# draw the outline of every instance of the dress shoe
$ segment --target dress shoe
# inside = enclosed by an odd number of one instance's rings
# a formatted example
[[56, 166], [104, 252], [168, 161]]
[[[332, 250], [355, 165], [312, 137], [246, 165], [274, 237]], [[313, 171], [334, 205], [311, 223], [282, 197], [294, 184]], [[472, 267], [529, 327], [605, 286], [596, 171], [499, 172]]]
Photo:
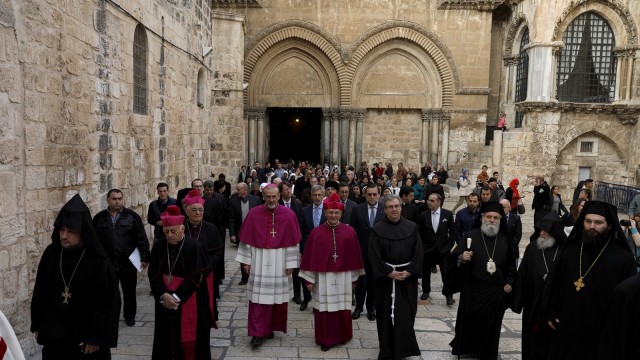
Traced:
[[263, 341], [263, 338], [261, 337], [253, 337], [251, 341], [251, 346], [254, 347], [254, 348], [259, 346], [262, 345]]
[[359, 319], [361, 315], [362, 311], [361, 309], [355, 309], [352, 314], [352, 319], [355, 320]]
[[238, 285], [246, 285], [248, 281], [249, 280], [242, 279], [239, 283]]
[[294, 296], [292, 299], [292, 301], [296, 304], [300, 305], [302, 302], [302, 301], [299, 296]]
[[452, 298], [454, 297], [450, 295], [446, 297], [446, 305], [451, 306], [455, 304], [457, 302]]
[[436, 272], [437, 274], [437, 269], [435, 266], [431, 268], [431, 272], [435, 274]]
[[272, 330], [266, 337], [266, 339], [273, 339], [274, 337], [274, 333]]
[[423, 292], [421, 296], [420, 297], [421, 300], [427, 300], [429, 297], [429, 293]]
[[308, 306], [309, 301], [307, 300], [306, 300], [302, 302], [300, 306], [300, 311], [305, 311]]
[[135, 324], [135, 319], [133, 318], [129, 318], [131, 319], [125, 319], [126, 325], [129, 326], [134, 326]]
[[331, 349], [331, 346], [329, 346], [321, 345], [321, 351], [327, 351]]
[[375, 312], [368, 312], [367, 315], [368, 320], [370, 321], [374, 321], [376, 320], [376, 316]]

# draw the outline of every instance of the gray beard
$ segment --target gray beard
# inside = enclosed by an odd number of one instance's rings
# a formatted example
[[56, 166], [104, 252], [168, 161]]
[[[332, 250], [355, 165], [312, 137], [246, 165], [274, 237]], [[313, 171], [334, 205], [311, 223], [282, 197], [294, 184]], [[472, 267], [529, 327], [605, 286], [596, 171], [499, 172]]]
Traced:
[[499, 231], [499, 224], [495, 225], [494, 224], [482, 223], [481, 226], [481, 230], [484, 235], [490, 237], [496, 237]]
[[556, 242], [555, 238], [551, 237], [547, 238], [538, 237], [536, 241], [536, 245], [538, 249], [543, 250], [550, 248], [554, 246]]

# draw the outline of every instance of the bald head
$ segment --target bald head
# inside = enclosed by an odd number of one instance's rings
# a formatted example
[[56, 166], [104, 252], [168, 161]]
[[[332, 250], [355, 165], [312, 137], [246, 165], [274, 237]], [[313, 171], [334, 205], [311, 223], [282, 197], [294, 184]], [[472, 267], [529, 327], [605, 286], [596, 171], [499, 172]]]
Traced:
[[499, 201], [500, 204], [503, 208], [504, 213], [507, 214], [511, 211], [511, 205], [510, 201], [506, 199], [503, 199]]

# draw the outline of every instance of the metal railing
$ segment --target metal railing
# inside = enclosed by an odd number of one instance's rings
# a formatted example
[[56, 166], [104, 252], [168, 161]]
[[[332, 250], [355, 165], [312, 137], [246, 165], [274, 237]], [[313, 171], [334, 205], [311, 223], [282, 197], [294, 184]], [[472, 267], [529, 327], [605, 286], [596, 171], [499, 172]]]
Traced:
[[618, 213], [627, 213], [629, 209], [629, 206], [633, 198], [640, 193], [640, 188], [597, 181], [594, 185], [594, 200], [603, 201], [615, 205], [618, 209]]

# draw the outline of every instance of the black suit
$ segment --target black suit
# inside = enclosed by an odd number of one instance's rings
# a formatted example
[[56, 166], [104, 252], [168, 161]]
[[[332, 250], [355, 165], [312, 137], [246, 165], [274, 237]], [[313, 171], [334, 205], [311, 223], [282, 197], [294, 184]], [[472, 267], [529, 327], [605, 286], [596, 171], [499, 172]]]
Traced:
[[[300, 222], [303, 207], [300, 201], [293, 197], [290, 200], [290, 209], [295, 213], [298, 220]], [[285, 206], [285, 204], [282, 198], [280, 198], [279, 203], [280, 205]]]
[[[432, 222], [432, 211], [424, 211], [418, 217], [418, 223], [424, 252], [423, 271], [423, 279], [422, 283], [423, 293], [427, 293], [431, 292], [430, 281], [431, 268], [436, 265], [440, 265], [440, 271], [444, 282], [447, 273], [446, 258], [449, 254], [455, 242], [454, 231], [454, 220], [452, 212], [441, 207], [437, 231], [435, 231]], [[443, 285], [443, 294], [447, 296], [453, 295], [445, 292], [445, 288]]]
[[220, 295], [219, 286], [225, 277], [225, 256], [225, 238], [228, 219], [229, 201], [222, 193], [215, 193], [209, 198], [205, 198], [204, 211], [203, 220], [210, 223], [214, 224], [218, 232], [222, 250], [221, 259], [217, 265], [215, 271], [214, 293], [218, 296]]
[[[303, 254], [308, 239], [311, 231], [315, 228], [314, 225], [313, 219], [314, 204], [303, 207], [299, 221], [302, 238], [299, 246], [300, 254]], [[302, 300], [307, 303], [311, 298], [311, 293], [304, 285], [298, 276], [299, 272], [299, 268], [294, 270], [293, 278], [294, 296], [299, 298], [300, 294], [300, 287], [302, 287], [304, 297]], [[326, 218], [324, 214], [324, 208], [322, 207], [320, 214], [319, 225], [326, 223]]]
[[354, 201], [347, 199], [344, 204], [344, 210], [341, 218], [341, 222], [347, 224], [349, 224], [353, 215], [353, 211], [358, 204]]
[[417, 222], [418, 216], [418, 209], [415, 204], [409, 203], [404, 203], [403, 201], [402, 205], [402, 209], [401, 214], [404, 218], [413, 222]]
[[517, 214], [512, 212], [508, 214], [508, 219], [506, 219], [506, 232], [508, 240], [512, 247], [515, 259], [519, 258], [519, 243], [522, 237], [522, 224], [520, 216]]
[[[243, 220], [242, 215], [241, 203], [242, 199], [237, 196], [231, 198], [229, 208], [229, 220], [228, 224], [229, 234], [230, 237], [235, 236], [239, 233]], [[253, 195], [247, 193], [247, 199], [249, 206], [249, 210], [256, 206], [260, 205], [260, 199]], [[241, 265], [240, 266], [242, 277], [242, 281], [244, 282], [248, 280], [249, 274], [244, 272]], [[236, 238], [236, 243], [239, 243], [239, 239]]]
[[[367, 313], [375, 313], [374, 300], [374, 293], [373, 280], [372, 276], [366, 276], [372, 272], [368, 257], [368, 245], [371, 228], [369, 221], [369, 204], [365, 202], [356, 206], [353, 211], [350, 222], [350, 224], [356, 232], [359, 242], [366, 274], [359, 277], [355, 291], [357, 304], [355, 309], [362, 310], [366, 300], [366, 305]], [[377, 209], [374, 221], [374, 225], [384, 218], [384, 214], [383, 203], [379, 202], [377, 205]]]

